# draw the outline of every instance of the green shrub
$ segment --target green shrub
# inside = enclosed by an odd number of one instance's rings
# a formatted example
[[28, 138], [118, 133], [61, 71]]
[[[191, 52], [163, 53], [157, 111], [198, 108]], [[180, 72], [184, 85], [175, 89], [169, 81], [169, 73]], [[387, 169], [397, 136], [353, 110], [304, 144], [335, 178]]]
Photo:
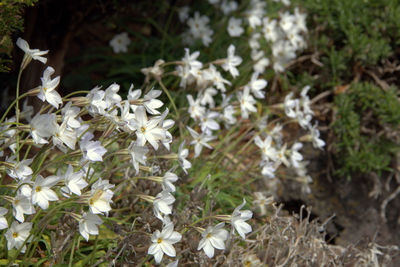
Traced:
[[398, 125], [400, 125], [400, 104], [396, 96], [396, 89], [392, 88], [386, 92], [370, 83], [353, 83], [346, 92], [335, 97], [335, 104], [337, 111], [337, 115], [336, 120], [333, 124], [333, 129], [336, 136], [336, 157], [340, 166], [337, 173], [348, 177], [357, 172], [375, 172], [379, 173], [385, 170], [390, 170], [389, 165], [394, 152], [400, 145], [387, 136], [398, 130]]

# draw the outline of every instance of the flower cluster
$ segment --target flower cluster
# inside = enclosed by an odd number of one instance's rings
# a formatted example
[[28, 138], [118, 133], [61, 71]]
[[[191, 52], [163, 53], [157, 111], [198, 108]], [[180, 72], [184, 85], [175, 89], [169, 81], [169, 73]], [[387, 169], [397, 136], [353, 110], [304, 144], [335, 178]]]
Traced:
[[[208, 2], [211, 4], [223, 14], [227, 32], [232, 39], [245, 36], [245, 27], [251, 27], [251, 33], [247, 36], [249, 49], [251, 51], [250, 56], [253, 62], [253, 68], [255, 72], [263, 73], [270, 64], [276, 72], [283, 72], [287, 64], [292, 60], [296, 58], [296, 54], [307, 46], [304, 36], [307, 32], [306, 21], [306, 15], [296, 7], [293, 14], [288, 11], [281, 11], [278, 17], [274, 17], [269, 14], [269, 5], [279, 5], [284, 4], [281, 10], [290, 9], [290, 1], [274, 1], [279, 3], [271, 3], [267, 5], [266, 1], [256, 0], [251, 0], [247, 8], [239, 7], [238, 1], [224, 1], [214, 0]], [[212, 36], [214, 32], [208, 25], [210, 18], [204, 15], [200, 15], [198, 11], [195, 12], [194, 17], [189, 17], [190, 9], [186, 5], [179, 10], [179, 17], [182, 22], [187, 21], [189, 29], [184, 35], [183, 39], [187, 44], [191, 44], [197, 39], [201, 39], [204, 45], [207, 46], [212, 42]], [[215, 20], [221, 20], [221, 17], [216, 17]]]
[[[179, 186], [180, 181], [191, 175], [192, 162], [199, 159], [212, 159], [211, 153], [220, 154], [237, 163], [235, 156], [229, 155], [223, 149], [228, 131], [237, 132], [235, 142], [247, 140], [244, 148], [254, 144], [261, 149], [261, 155], [256, 153], [256, 168], [264, 177], [284, 179], [285, 175], [278, 174], [278, 168], [295, 169], [297, 180], [308, 184], [312, 178], [306, 175], [306, 164], [300, 151], [304, 142], [310, 142], [321, 150], [325, 144], [320, 138], [317, 123], [311, 124], [313, 118], [312, 101], [307, 95], [309, 87], [305, 87], [295, 100], [293, 91], [280, 103], [263, 108], [268, 102], [265, 69], [273, 61], [272, 68], [278, 72], [283, 71], [286, 64], [296, 56], [296, 52], [304, 48], [305, 16], [296, 9], [294, 14], [282, 13], [275, 19], [268, 19], [265, 3], [257, 0], [251, 0], [251, 8], [243, 10], [236, 1], [208, 1], [210, 3], [227, 17], [225, 22], [229, 36], [234, 38], [245, 35], [245, 27], [253, 28], [248, 39], [251, 55], [245, 55], [232, 41], [225, 49], [227, 55], [209, 62], [201, 62], [199, 52], [186, 48], [181, 61], [167, 62], [160, 58], [153, 66], [141, 69], [146, 78], [143, 86], [136, 90], [132, 84], [124, 98], [119, 84], [115, 83], [105, 87], [98, 86], [84, 93], [79, 92], [63, 97], [57, 92], [61, 77], [52, 75], [56, 72], [50, 65], [45, 69], [39, 85], [25, 94], [17, 95], [15, 116], [6, 119], [6, 114], [0, 122], [0, 157], [5, 158], [0, 163], [0, 170], [11, 178], [0, 209], [0, 229], [4, 229], [8, 248], [31, 252], [41, 237], [40, 227], [63, 220], [74, 221], [70, 225], [79, 231], [80, 237], [89, 242], [92, 235], [99, 235], [104, 228], [114, 222], [112, 217], [128, 202], [133, 202], [136, 210], [149, 211], [145, 216], [134, 218], [146, 225], [139, 232], [144, 233], [149, 244], [145, 251], [154, 258], [156, 265], [163, 262], [164, 255], [177, 258], [178, 243], [185, 239], [185, 232], [196, 230], [199, 238], [196, 250], [203, 251], [208, 258], [213, 258], [217, 250], [225, 250], [231, 243], [245, 238], [255, 228], [249, 224], [254, 212], [244, 209], [246, 199], [229, 214], [215, 214], [211, 208], [201, 216], [194, 211], [185, 222], [181, 222], [175, 204], [182, 196]], [[214, 32], [210, 25], [210, 19], [196, 11], [191, 18], [188, 6], [179, 11], [179, 20], [187, 23], [189, 29], [184, 35], [187, 42], [192, 43], [198, 39], [206, 46], [211, 45]], [[46, 63], [45, 51], [30, 48], [25, 40], [19, 39], [17, 44], [25, 53], [20, 75], [32, 59]], [[184, 93], [183, 107], [176, 105], [163, 81], [168, 74]], [[309, 132], [298, 140], [288, 139], [283, 136], [284, 125], [295, 122]], [[126, 52], [130, 42], [126, 32], [114, 37], [110, 43], [115, 53]], [[257, 191], [255, 203], [265, 215], [265, 206], [271, 203], [273, 198]], [[25, 100], [21, 111], [18, 102], [27, 96], [37, 97], [43, 105], [37, 113]], [[261, 46], [261, 36], [270, 44], [271, 58], [266, 57], [267, 48]], [[170, 99], [175, 117], [162, 100], [163, 93]], [[167, 266], [178, 266], [177, 260]], [[241, 70], [247, 66], [251, 69], [246, 72]], [[289, 1], [281, 1], [286, 7]], [[153, 220], [145, 221], [150, 215]], [[162, 90], [157, 90], [156, 83]]]

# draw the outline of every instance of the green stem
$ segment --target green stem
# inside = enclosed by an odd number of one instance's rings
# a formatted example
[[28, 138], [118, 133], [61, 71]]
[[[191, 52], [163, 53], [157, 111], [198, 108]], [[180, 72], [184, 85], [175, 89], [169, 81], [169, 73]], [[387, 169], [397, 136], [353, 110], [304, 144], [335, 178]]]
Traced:
[[182, 235], [186, 232], [192, 227], [196, 225], [198, 223], [208, 219], [212, 219], [216, 217], [214, 216], [208, 216], [201, 218], [197, 220], [188, 226], [184, 228], [182, 232], [181, 233]]
[[92, 252], [91, 253], [90, 258], [89, 265], [91, 265], [94, 259], [95, 255], [95, 254], [97, 250], [98, 236], [100, 235], [96, 235], [94, 246], [94, 248]]
[[169, 93], [168, 89], [166, 88], [161, 79], [158, 82], [170, 101], [173, 107], [177, 117], [177, 120], [179, 120], [179, 113], [177, 108], [173, 99]]
[[[23, 69], [21, 68], [18, 75], [16, 91], [16, 105], [15, 103], [16, 111], [16, 120], [17, 126], [19, 123], [20, 112], [19, 107], [19, 100], [20, 82]], [[20, 129], [16, 128], [16, 147], [17, 152], [16, 154], [17, 162], [19, 162], [19, 130]]]
[[68, 267], [72, 267], [75, 248], [76, 239], [80, 237], [79, 236], [75, 234], [74, 237], [74, 239], [72, 245], [71, 252], [69, 260], [69, 264]]

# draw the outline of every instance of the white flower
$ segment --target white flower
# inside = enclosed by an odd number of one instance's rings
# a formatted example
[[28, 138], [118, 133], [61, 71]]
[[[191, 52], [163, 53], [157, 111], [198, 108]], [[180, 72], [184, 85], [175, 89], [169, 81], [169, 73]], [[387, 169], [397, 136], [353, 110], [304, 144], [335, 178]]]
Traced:
[[189, 6], [184, 6], [179, 9], [178, 14], [180, 22], [182, 22], [186, 21], [189, 17], [189, 13], [190, 9]]
[[111, 209], [110, 203], [112, 202], [112, 198], [114, 193], [111, 189], [115, 186], [113, 184], [109, 184], [109, 180], [103, 180], [100, 178], [92, 185], [91, 190], [91, 195], [88, 201], [89, 206], [91, 213], [96, 214], [104, 214], [108, 215], [108, 213]]
[[37, 95], [39, 99], [40, 99], [44, 102], [46, 101], [57, 109], [58, 109], [59, 104], [62, 104], [62, 99], [58, 92], [54, 89], [59, 85], [60, 80], [60, 76], [58, 76], [51, 80], [51, 76], [55, 71], [52, 67], [48, 66], [45, 70], [41, 79], [42, 83], [39, 94]]
[[271, 136], [267, 136], [264, 141], [258, 136], [256, 136], [254, 140], [255, 140], [255, 144], [262, 150], [262, 155], [263, 159], [268, 160], [268, 159], [274, 161], [277, 159], [277, 152], [275, 148], [273, 147], [272, 146], [272, 138]]
[[296, 113], [294, 109], [295, 109], [296, 105], [296, 101], [297, 102], [299, 101], [297, 99], [293, 100], [292, 98], [293, 96], [293, 92], [290, 92], [289, 94], [285, 96], [284, 103], [284, 109], [286, 116], [288, 116], [290, 118], [294, 118], [296, 117]]
[[303, 160], [303, 156], [298, 152], [303, 146], [303, 144], [298, 142], [294, 143], [290, 151], [290, 161], [292, 165], [294, 168], [298, 168], [300, 166], [299, 163], [299, 162]]
[[13, 167], [11, 168], [7, 168], [6, 170], [8, 175], [14, 179], [23, 180], [31, 176], [33, 172], [29, 165], [32, 163], [33, 159], [28, 159], [17, 162], [14, 160], [14, 157], [10, 157], [12, 158], [7, 159], [7, 162], [12, 163]]
[[262, 169], [261, 174], [266, 177], [271, 179], [275, 177], [275, 172], [278, 166], [276, 165], [279, 165], [271, 161], [266, 160], [262, 160], [260, 163], [260, 167], [262, 167]]
[[325, 146], [325, 142], [321, 139], [318, 137], [320, 137], [320, 133], [318, 129], [318, 123], [315, 124], [315, 125], [309, 128], [311, 136], [311, 138], [314, 148], [324, 149], [322, 148]]
[[164, 72], [162, 66], [165, 62], [164, 60], [160, 59], [158, 59], [154, 64], [154, 66], [145, 68], [142, 68], [141, 71], [146, 77], [145, 79], [145, 83], [148, 83], [151, 77], [153, 77], [157, 80], [160, 80], [162, 75]]
[[247, 5], [251, 7], [249, 8], [251, 9], [247, 10], [247, 16], [250, 27], [254, 29], [258, 26], [261, 25], [263, 16], [264, 16], [266, 2], [258, 0], [251, 0], [251, 2]]
[[231, 44], [228, 48], [228, 56], [224, 61], [224, 62], [221, 67], [226, 71], [229, 71], [234, 78], [239, 75], [239, 72], [236, 67], [242, 63], [242, 58], [238, 56], [235, 55], [235, 46]]
[[201, 99], [199, 98], [196, 99], [196, 102], [193, 98], [192, 95], [188, 95], [186, 96], [189, 103], [189, 106], [188, 111], [191, 117], [192, 118], [196, 120], [197, 119], [203, 118], [205, 113], [205, 107], [201, 106]]
[[207, 16], [200, 16], [199, 12], [195, 12], [195, 14], [193, 18], [189, 18], [186, 24], [190, 27], [189, 32], [195, 39], [201, 39], [204, 45], [207, 46], [212, 42], [211, 36], [213, 35], [213, 30], [208, 27], [209, 19]]
[[40, 175], [36, 175], [36, 179], [32, 189], [32, 204], [37, 204], [38, 205], [43, 209], [47, 209], [49, 205], [49, 201], [55, 201], [59, 200], [57, 194], [50, 188], [52, 187], [58, 183], [60, 178], [56, 176], [50, 176], [45, 179]]
[[160, 112], [155, 109], [157, 109], [161, 107], [164, 103], [156, 98], [160, 96], [162, 92], [163, 91], [151, 89], [143, 98], [144, 98], [144, 102], [143, 105], [147, 111], [149, 113], [153, 115], [160, 114]]
[[36, 144], [47, 144], [48, 142], [46, 139], [52, 136], [56, 133], [57, 129], [56, 114], [42, 114], [42, 115], [38, 113], [35, 116], [31, 121], [30, 126], [31, 124], [31, 135], [33, 139]]
[[189, 144], [191, 145], [195, 145], [195, 154], [194, 156], [195, 158], [199, 156], [202, 150], [203, 146], [208, 147], [206, 148], [212, 149], [212, 146], [209, 145], [208, 142], [213, 140], [217, 138], [216, 137], [202, 134], [201, 135], [199, 134], [191, 128], [187, 126], [187, 128], [194, 140]]
[[248, 85], [250, 88], [250, 89], [256, 98], [264, 98], [265, 96], [264, 92], [262, 91], [267, 85], [268, 84], [266, 80], [262, 79], [258, 79], [259, 73], [256, 72], [252, 74], [251, 80]]
[[89, 160], [93, 162], [99, 161], [103, 161], [103, 160], [102, 156], [108, 151], [102, 146], [100, 141], [84, 141], [80, 143], [80, 147], [83, 153], [83, 158]]
[[228, 24], [228, 28], [227, 28], [229, 35], [233, 37], [237, 37], [241, 35], [244, 31], [243, 27], [241, 27], [242, 19], [237, 19], [233, 17], [232, 16], [229, 20]]
[[278, 27], [277, 26], [277, 22], [275, 19], [271, 19], [267, 17], [266, 16], [263, 20], [263, 29], [264, 37], [267, 41], [276, 42], [280, 37], [280, 31]]
[[210, 111], [211, 112], [207, 112], [200, 122], [201, 129], [206, 135], [210, 135], [212, 134], [212, 130], [219, 130], [220, 128], [220, 126], [216, 120], [220, 115], [218, 112]]
[[120, 106], [120, 103], [122, 100], [121, 96], [118, 94], [119, 88], [120, 90], [120, 85], [113, 83], [105, 90], [104, 95], [104, 101], [106, 102], [107, 106], [107, 108], [113, 108], [115, 105]]
[[300, 102], [299, 103], [302, 108], [304, 113], [313, 115], [314, 113], [311, 108], [311, 101], [307, 95], [307, 94], [311, 87], [310, 86], [306, 86], [302, 89], [301, 94]]
[[148, 254], [153, 255], [155, 260], [157, 264], [160, 263], [163, 257], [164, 253], [171, 257], [175, 257], [176, 253], [175, 249], [172, 245], [180, 241], [182, 237], [180, 233], [174, 231], [174, 224], [170, 223], [165, 225], [161, 232], [157, 229], [152, 235], [151, 240], [153, 243], [148, 250]]
[[278, 162], [279, 164], [282, 163], [287, 167], [291, 166], [290, 165], [290, 163], [286, 156], [287, 148], [286, 150], [287, 146], [285, 143], [280, 149], [278, 152]]
[[258, 73], [263, 73], [265, 70], [268, 65], [269, 67], [270, 62], [269, 60], [265, 55], [264, 51], [262, 51], [252, 50], [251, 55], [252, 60], [256, 61], [255, 62], [255, 64], [253, 66], [253, 70]]
[[135, 118], [133, 122], [133, 125], [136, 130], [137, 139], [136, 141], [139, 146], [144, 146], [147, 140], [153, 147], [156, 151], [158, 149], [158, 145], [157, 141], [163, 140], [165, 137], [165, 130], [159, 127], [159, 118], [155, 117], [148, 120], [145, 109], [144, 107], [138, 107], [135, 112]]
[[163, 190], [165, 190], [171, 192], [175, 192], [176, 189], [173, 183], [177, 181], [178, 180], [178, 176], [175, 174], [171, 172], [167, 171], [164, 176], [162, 182], [162, 186]]
[[96, 87], [91, 90], [87, 96], [87, 98], [89, 102], [88, 110], [91, 115], [101, 114], [104, 115], [105, 113], [105, 109], [107, 109], [108, 105], [104, 99], [105, 93], [103, 90], [100, 90], [100, 87]]
[[20, 38], [19, 37], [16, 43], [19, 48], [23, 50], [25, 54], [24, 57], [22, 64], [21, 63], [21, 68], [24, 69], [30, 62], [33, 59], [40, 61], [44, 64], [46, 64], [47, 60], [43, 55], [45, 55], [49, 52], [47, 51], [49, 50], [41, 51], [38, 49], [30, 49], [29, 45], [28, 44], [24, 39]]
[[29, 122], [31, 121], [34, 110], [33, 106], [29, 105], [28, 104], [28, 99], [25, 99], [24, 103], [23, 104], [23, 109], [20, 114], [20, 119], [25, 119]]
[[167, 107], [166, 109], [161, 116], [159, 125], [165, 132], [165, 138], [161, 140], [161, 141], [165, 148], [169, 151], [170, 149], [170, 143], [172, 143], [173, 139], [172, 135], [168, 130], [174, 126], [175, 122], [171, 119], [165, 119], [168, 114], [169, 111]]
[[221, 9], [225, 16], [226, 15], [227, 15], [233, 11], [237, 10], [238, 6], [238, 3], [235, 1], [230, 1], [224, 0], [221, 4]]
[[61, 191], [65, 193], [66, 197], [73, 193], [79, 196], [81, 195], [81, 190], [87, 186], [88, 184], [84, 179], [84, 173], [83, 171], [73, 172], [73, 167], [70, 165], [68, 165], [68, 168], [64, 175], [60, 178], [63, 178], [66, 186], [62, 187]]
[[281, 14], [280, 18], [280, 22], [279, 24], [282, 29], [286, 32], [290, 31], [294, 25], [295, 19], [295, 17], [288, 12], [284, 12], [286, 13]]
[[201, 97], [200, 104], [204, 106], [207, 104], [212, 108], [215, 106], [214, 96], [218, 93], [218, 91], [212, 87], [208, 87], [202, 92]]
[[252, 228], [248, 223], [244, 222], [252, 218], [253, 213], [249, 210], [240, 211], [241, 207], [242, 209], [246, 203], [245, 199], [243, 199], [243, 203], [236, 208], [233, 213], [232, 216], [231, 222], [234, 228], [243, 239], [245, 239], [245, 234], [246, 234], [252, 231]]
[[14, 198], [13, 205], [13, 215], [15, 219], [22, 223], [24, 222], [24, 214], [30, 215], [35, 213], [35, 210], [32, 203], [31, 196], [27, 196], [21, 193], [17, 193], [16, 197]]
[[294, 9], [295, 23], [296, 26], [300, 31], [307, 32], [306, 19], [307, 15], [299, 12], [299, 8], [297, 7]]
[[206, 255], [211, 259], [214, 255], [214, 248], [218, 249], [223, 250], [225, 249], [225, 245], [224, 241], [228, 239], [229, 233], [224, 229], [223, 228], [225, 224], [223, 222], [218, 224], [214, 227], [210, 226], [202, 233], [202, 238], [199, 243], [198, 247], [198, 251], [199, 250], [203, 249]]
[[157, 194], [153, 202], [153, 209], [155, 216], [161, 220], [163, 220], [163, 216], [161, 215], [168, 215], [172, 213], [172, 205], [175, 201], [175, 199], [173, 195], [169, 192], [165, 190], [163, 190], [163, 191]]
[[145, 165], [146, 165], [146, 158], [147, 160], [146, 154], [148, 153], [149, 149], [145, 146], [139, 146], [134, 142], [133, 142], [129, 145], [128, 150], [129, 154], [130, 153], [132, 161], [132, 163], [135, 169], [137, 175], [139, 172], [139, 163]]
[[131, 42], [131, 41], [129, 38], [127, 33], [125, 32], [124, 32], [114, 36], [110, 41], [109, 44], [113, 49], [114, 53], [126, 52], [128, 51], [128, 47]]
[[99, 233], [98, 227], [103, 223], [103, 222], [99, 216], [95, 214], [89, 212], [83, 214], [82, 217], [79, 222], [79, 229], [80, 233], [85, 239], [87, 242], [89, 239], [89, 235], [98, 235]]
[[19, 223], [14, 221], [11, 226], [7, 231], [5, 234], [7, 241], [7, 246], [8, 250], [10, 250], [15, 247], [16, 249], [20, 249], [22, 247], [21, 252], [24, 253], [26, 249], [26, 245], [22, 246], [23, 244], [28, 237], [32, 228], [32, 223], [29, 222], [20, 224]]
[[0, 230], [8, 228], [8, 223], [5, 217], [3, 216], [6, 215], [8, 213], [8, 209], [1, 207], [0, 208]]
[[234, 116], [235, 110], [233, 106], [231, 105], [229, 105], [225, 107], [223, 111], [222, 118], [225, 124], [225, 126], [234, 124], [236, 122], [236, 118]]
[[272, 203], [273, 201], [273, 197], [271, 196], [267, 198], [264, 194], [265, 193], [260, 192], [256, 192], [254, 193], [255, 199], [253, 202], [255, 204], [260, 208], [261, 216], [267, 215], [266, 214], [266, 206]]
[[65, 153], [67, 152], [67, 147], [66, 149], [65, 145], [71, 149], [74, 150], [77, 139], [77, 135], [75, 130], [71, 128], [67, 127], [67, 123], [65, 120], [61, 125], [61, 126], [57, 125], [57, 129], [53, 137], [53, 144], [57, 146], [59, 149]]
[[298, 122], [300, 126], [304, 129], [310, 128], [311, 126], [312, 115], [310, 113], [306, 113], [301, 110], [300, 107], [300, 102], [296, 102], [295, 113], [295, 118]]
[[189, 153], [188, 149], [186, 148], [184, 148], [185, 142], [184, 140], [180, 145], [179, 147], [178, 154], [178, 160], [181, 167], [185, 173], [186, 174], [188, 173], [186, 169], [187, 169], [191, 168], [192, 164], [187, 160], [186, 159]]
[[184, 66], [185, 66], [189, 67], [190, 73], [193, 75], [200, 69], [202, 68], [203, 64], [199, 61], [196, 59], [199, 57], [200, 53], [199, 51], [196, 51], [191, 54], [190, 55], [190, 50], [187, 48], [185, 48], [185, 55], [182, 59]]
[[80, 108], [78, 107], [72, 106], [72, 102], [68, 102], [62, 109], [61, 112], [63, 116], [63, 121], [66, 122], [67, 126], [73, 129], [76, 129], [80, 127], [81, 125], [80, 121], [77, 119], [80, 111]]
[[231, 82], [223, 78], [223, 77], [213, 64], [210, 64], [209, 68], [205, 70], [204, 71], [204, 78], [207, 80], [211, 81], [215, 87], [223, 92], [225, 92], [226, 91], [225, 84], [230, 85], [231, 85]]
[[256, 102], [252, 95], [250, 93], [250, 88], [247, 86], [245, 86], [243, 92], [238, 92], [238, 99], [240, 103], [241, 110], [242, 116], [245, 119], [247, 119], [249, 115], [249, 111], [252, 112], [256, 112], [257, 110], [255, 106]]

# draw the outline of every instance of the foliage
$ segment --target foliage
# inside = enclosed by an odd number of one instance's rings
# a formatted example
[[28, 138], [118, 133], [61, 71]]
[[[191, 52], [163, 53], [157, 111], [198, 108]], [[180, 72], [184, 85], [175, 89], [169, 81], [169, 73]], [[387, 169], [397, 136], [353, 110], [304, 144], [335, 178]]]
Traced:
[[11, 69], [7, 66], [11, 61], [11, 52], [14, 47], [12, 40], [12, 36], [14, 33], [23, 31], [23, 26], [24, 20], [22, 16], [26, 6], [32, 6], [39, 0], [1, 0], [0, 3], [0, 72], [7, 72]]
[[365, 83], [353, 83], [346, 92], [342, 93], [335, 97], [335, 104], [337, 111], [336, 119], [333, 124], [333, 129], [337, 137], [336, 152], [336, 156], [340, 166], [338, 173], [349, 177], [358, 172], [364, 173], [375, 172], [379, 174], [385, 170], [390, 170], [389, 164], [396, 151], [399, 147], [399, 143], [394, 139], [387, 136], [389, 135], [394, 136], [399, 131], [400, 119], [400, 105], [396, 95], [396, 88], [391, 88], [386, 92], [373, 84], [364, 82]]
[[342, 80], [344, 78], [349, 78], [348, 66], [353, 65], [358, 62], [361, 66], [372, 66], [379, 63], [381, 59], [384, 59], [394, 55], [396, 46], [399, 44], [400, 24], [400, 6], [398, 1], [394, 0], [355, 0], [351, 1], [343, 0], [330, 0], [326, 1], [314, 0], [301, 1], [304, 6], [312, 15], [309, 16], [310, 23], [318, 26], [315, 28], [316, 34], [312, 39], [312, 45], [321, 52], [324, 53], [323, 62], [329, 66], [334, 81]]

